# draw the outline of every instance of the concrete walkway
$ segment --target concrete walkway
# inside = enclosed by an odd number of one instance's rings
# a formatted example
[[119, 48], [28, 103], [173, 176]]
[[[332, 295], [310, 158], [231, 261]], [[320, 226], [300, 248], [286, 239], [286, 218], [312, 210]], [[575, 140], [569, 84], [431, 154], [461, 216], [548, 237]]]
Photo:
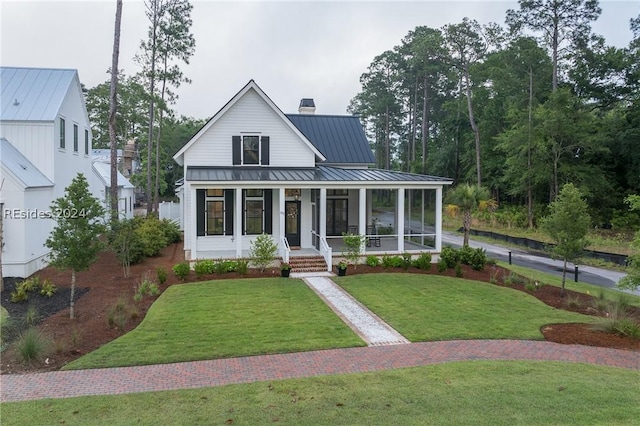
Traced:
[[323, 276], [311, 276], [303, 278], [303, 280], [346, 324], [370, 346], [400, 344], [407, 344], [409, 341], [367, 308], [362, 305], [336, 284], [330, 278]]
[[105, 369], [65, 371], [19, 375], [2, 375], [0, 398], [2, 402], [98, 395], [123, 394], [142, 392], [200, 388], [233, 384], [327, 375], [368, 372], [460, 361], [495, 360], [533, 360], [596, 364], [640, 371], [640, 352], [574, 345], [563, 345], [543, 341], [471, 340], [416, 343], [402, 345], [378, 346], [235, 358], [182, 363]]

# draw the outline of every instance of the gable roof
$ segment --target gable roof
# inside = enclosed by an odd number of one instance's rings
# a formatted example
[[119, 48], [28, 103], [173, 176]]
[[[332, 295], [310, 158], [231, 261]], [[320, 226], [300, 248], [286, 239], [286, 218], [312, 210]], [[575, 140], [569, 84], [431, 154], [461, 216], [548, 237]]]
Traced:
[[15, 67], [0, 67], [0, 120], [27, 121], [53, 121], [61, 107], [71, 84], [77, 76], [77, 71], [72, 69], [21, 68]]
[[286, 114], [293, 123], [326, 157], [326, 163], [341, 164], [352, 164], [356, 163], [371, 164], [375, 163], [375, 158], [369, 144], [358, 116], [351, 116], [303, 114]]
[[[106, 187], [110, 187], [111, 177], [111, 167], [109, 163], [98, 161], [92, 163], [93, 168], [98, 176], [102, 182]], [[118, 171], [117, 172], [117, 186], [125, 188], [134, 188], [134, 187], [127, 178]]]
[[224, 106], [191, 138], [189, 142], [182, 147], [173, 157], [178, 164], [183, 165], [183, 155], [199, 138], [204, 133], [212, 126], [246, 94], [249, 90], [254, 90], [287, 126], [304, 142], [320, 161], [327, 160], [324, 156], [290, 120], [285, 115], [252, 79]]
[[4, 168], [12, 174], [23, 184], [25, 188], [42, 187], [49, 187], [54, 185], [49, 179], [22, 154], [4, 137], [0, 137], [0, 162]]

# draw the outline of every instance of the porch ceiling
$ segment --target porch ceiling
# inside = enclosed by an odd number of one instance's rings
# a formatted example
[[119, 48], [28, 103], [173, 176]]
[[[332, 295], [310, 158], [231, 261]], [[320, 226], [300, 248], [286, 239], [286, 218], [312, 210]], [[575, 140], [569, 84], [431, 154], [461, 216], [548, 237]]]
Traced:
[[311, 183], [332, 183], [373, 184], [372, 186], [391, 183], [395, 184], [432, 185], [447, 185], [452, 183], [451, 179], [433, 176], [377, 169], [347, 169], [325, 166], [318, 166], [314, 168], [237, 167], [214, 167], [188, 166], [186, 173], [186, 180], [193, 182], [223, 182], [227, 183], [238, 182]]

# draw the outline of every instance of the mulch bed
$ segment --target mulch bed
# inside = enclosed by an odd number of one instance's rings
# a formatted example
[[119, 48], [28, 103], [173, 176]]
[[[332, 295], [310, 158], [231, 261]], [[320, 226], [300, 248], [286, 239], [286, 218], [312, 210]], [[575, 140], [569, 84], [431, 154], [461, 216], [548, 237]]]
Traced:
[[[2, 355], [1, 374], [57, 370], [67, 363], [93, 350], [133, 329], [141, 322], [149, 308], [157, 297], [145, 296], [140, 302], [133, 302], [133, 296], [138, 285], [146, 276], [156, 282], [156, 268], [164, 268], [168, 273], [167, 282], [159, 286], [161, 292], [170, 286], [183, 283], [172, 273], [172, 266], [184, 260], [182, 243], [178, 243], [165, 248], [159, 257], [145, 259], [142, 263], [132, 266], [130, 278], [124, 278], [122, 269], [112, 253], [106, 251], [90, 269], [77, 275], [76, 294], [76, 320], [69, 319], [69, 297], [70, 273], [49, 267], [37, 273], [41, 279], [49, 278], [59, 289], [51, 299], [32, 294], [30, 301], [16, 304], [9, 301], [15, 280], [5, 279], [5, 290], [1, 294], [1, 303], [9, 312], [11, 318], [21, 318], [31, 302], [41, 318], [38, 328], [53, 339], [54, 347], [46, 362], [33, 365], [25, 365], [17, 361], [13, 349], [9, 348]], [[580, 344], [640, 351], [640, 340], [618, 336], [593, 330], [587, 324], [549, 324], [541, 330], [546, 340], [567, 344]], [[535, 291], [528, 291], [523, 284], [512, 284], [510, 288], [528, 293], [553, 307], [593, 315], [598, 313], [590, 307], [593, 297], [567, 290], [565, 297], [560, 297], [560, 288], [544, 285]], [[488, 266], [482, 271], [475, 271], [463, 265], [463, 278], [477, 281], [503, 283], [503, 277], [511, 273], [501, 268]], [[244, 275], [233, 273], [197, 277], [192, 273], [188, 282], [219, 279], [280, 276], [279, 268], [262, 271], [251, 269]], [[109, 322], [110, 311], [121, 300], [130, 305], [130, 312], [125, 323], [116, 324]], [[434, 264], [430, 271], [393, 269], [388, 271], [455, 276], [455, 271], [449, 270], [439, 273]], [[374, 268], [360, 264], [356, 269], [349, 267], [348, 274], [377, 273], [386, 271], [381, 267]], [[579, 300], [578, 307], [568, 305], [567, 300]], [[633, 314], [640, 322], [640, 309], [635, 309]]]

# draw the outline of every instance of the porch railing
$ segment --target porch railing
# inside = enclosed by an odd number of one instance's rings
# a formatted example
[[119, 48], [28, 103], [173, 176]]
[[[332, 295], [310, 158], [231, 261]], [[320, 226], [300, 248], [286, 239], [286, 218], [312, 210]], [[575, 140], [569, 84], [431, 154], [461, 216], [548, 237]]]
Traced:
[[323, 256], [327, 265], [327, 269], [330, 273], [332, 270], [332, 249], [329, 245], [325, 237], [321, 236], [319, 236], [320, 244], [320, 252], [322, 256]]
[[282, 237], [280, 241], [279, 253], [283, 260], [283, 262], [287, 263], [289, 262], [290, 252], [291, 250], [288, 241], [286, 237]]

